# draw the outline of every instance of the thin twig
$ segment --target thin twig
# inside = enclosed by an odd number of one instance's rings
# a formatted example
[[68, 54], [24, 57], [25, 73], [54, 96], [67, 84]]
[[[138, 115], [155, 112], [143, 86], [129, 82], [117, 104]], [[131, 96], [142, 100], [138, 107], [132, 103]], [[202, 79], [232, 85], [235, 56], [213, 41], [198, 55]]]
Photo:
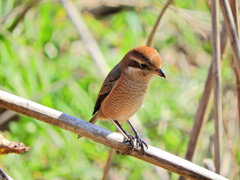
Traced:
[[22, 11], [21, 13], [20, 11], [20, 13], [9, 28], [8, 27], [9, 31], [10, 31], [12, 32], [16, 27], [19, 23], [20, 22], [23, 20], [26, 14], [29, 10], [30, 9], [38, 3], [41, 1], [39, 0], [33, 0], [31, 1], [30, 1]]
[[213, 88], [214, 92], [214, 121], [215, 126], [214, 143], [214, 159], [215, 171], [220, 174], [221, 158], [221, 153], [222, 147], [221, 143], [222, 135], [222, 103], [221, 82], [221, 75], [220, 44], [219, 21], [219, 1], [213, 0], [212, 0], [211, 5], [212, 28], [212, 53], [213, 51], [212, 58], [213, 64], [214, 84]]
[[69, 17], [83, 41], [83, 43], [86, 48], [96, 64], [99, 71], [103, 77], [105, 77], [109, 71], [108, 65], [107, 64], [104, 58], [96, 41], [93, 37], [87, 26], [82, 18], [80, 14], [76, 8], [71, 1], [72, 0], [61, 0], [62, 4], [64, 7]]
[[111, 166], [113, 157], [115, 153], [114, 149], [110, 148], [109, 149], [107, 161], [105, 165], [103, 175], [102, 180], [107, 180], [108, 178], [109, 171]]
[[197, 179], [215, 179], [222, 180], [226, 179], [226, 178], [190, 162], [181, 158], [171, 154], [159, 149], [152, 146], [148, 146], [144, 155], [142, 155], [141, 147], [135, 148], [130, 151], [129, 150], [129, 145], [125, 143], [122, 135], [118, 133], [111, 132], [107, 130], [90, 123], [56, 110], [47, 107], [25, 99], [11, 94], [0, 90], [0, 107], [2, 107], [31, 117], [39, 120], [53, 125], [72, 132], [88, 138], [94, 141], [110, 147], [122, 153], [129, 152], [129, 155], [164, 168], [179, 174], [188, 178]]
[[163, 15], [167, 9], [170, 4], [171, 4], [173, 0], [168, 0], [167, 2], [162, 9], [158, 17], [152, 30], [148, 38], [147, 43], [146, 45], [148, 46], [152, 46], [152, 42], [154, 38], [155, 34], [161, 19]]

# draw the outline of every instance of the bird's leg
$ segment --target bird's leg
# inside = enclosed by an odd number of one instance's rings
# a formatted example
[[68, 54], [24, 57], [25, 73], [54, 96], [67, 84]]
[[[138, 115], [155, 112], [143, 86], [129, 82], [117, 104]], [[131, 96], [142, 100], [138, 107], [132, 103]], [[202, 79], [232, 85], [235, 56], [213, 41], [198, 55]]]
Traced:
[[115, 120], [110, 119], [113, 124], [114, 124], [124, 137], [125, 138], [127, 142], [129, 142], [132, 147], [134, 146], [134, 137], [128, 134], [122, 127], [118, 122], [119, 121]]
[[142, 151], [143, 155], [145, 151], [144, 150], [144, 145], [147, 149], [148, 147], [148, 146], [140, 137], [138, 133], [131, 123], [129, 119], [128, 121], [129, 126], [130, 125], [132, 129], [135, 134], [136, 142], [137, 140], [137, 145], [141, 147]]

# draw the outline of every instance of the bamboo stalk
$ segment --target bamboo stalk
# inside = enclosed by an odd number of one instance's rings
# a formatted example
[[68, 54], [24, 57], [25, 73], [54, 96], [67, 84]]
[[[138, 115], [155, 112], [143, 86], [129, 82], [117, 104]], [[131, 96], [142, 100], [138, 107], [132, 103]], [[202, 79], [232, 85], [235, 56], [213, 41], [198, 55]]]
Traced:
[[212, 56], [213, 64], [214, 84], [213, 88], [214, 92], [214, 122], [215, 126], [214, 143], [214, 159], [215, 171], [220, 174], [221, 158], [221, 154], [222, 146], [221, 142], [222, 136], [222, 103], [221, 82], [221, 72], [220, 51], [220, 43], [219, 22], [219, 1], [217, 0], [212, 0], [211, 4], [212, 16], [212, 52], [213, 52]]
[[195, 179], [211, 179], [226, 180], [226, 178], [190, 162], [181, 158], [171, 154], [150, 145], [143, 156], [142, 153], [141, 148], [135, 148], [130, 151], [129, 150], [129, 146], [125, 143], [122, 135], [118, 133], [114, 133], [97, 126], [86, 121], [81, 120], [77, 118], [56, 110], [47, 107], [25, 99], [11, 94], [0, 90], [0, 107], [2, 107], [31, 117], [39, 120], [53, 125], [72, 132], [88, 138], [94, 141], [110, 147], [122, 153], [126, 153], [128, 150], [129, 155], [164, 168], [171, 171], [179, 174], [188, 178]]

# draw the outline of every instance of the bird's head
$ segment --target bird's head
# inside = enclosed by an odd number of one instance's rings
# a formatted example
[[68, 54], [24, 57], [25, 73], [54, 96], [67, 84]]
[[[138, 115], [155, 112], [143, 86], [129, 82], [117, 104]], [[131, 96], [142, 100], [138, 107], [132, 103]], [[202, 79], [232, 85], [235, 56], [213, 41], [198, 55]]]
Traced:
[[161, 65], [162, 63], [161, 58], [158, 52], [153, 48], [146, 46], [140, 46], [142, 47], [137, 47], [128, 52], [123, 59], [121, 63], [123, 67], [123, 72], [129, 75], [133, 78], [137, 80], [143, 81], [149, 81], [154, 75], [158, 75], [165, 78], [166, 77], [164, 73], [161, 69]]

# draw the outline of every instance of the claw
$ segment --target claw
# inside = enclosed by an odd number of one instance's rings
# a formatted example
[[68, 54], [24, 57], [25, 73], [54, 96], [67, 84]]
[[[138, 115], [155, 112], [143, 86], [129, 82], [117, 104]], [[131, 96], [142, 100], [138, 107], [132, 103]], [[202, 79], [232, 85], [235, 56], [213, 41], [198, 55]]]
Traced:
[[126, 139], [125, 137], [124, 142], [130, 145], [132, 147], [126, 152], [122, 154], [127, 154], [134, 148], [135, 144], [135, 139], [136, 141], [136, 147], [140, 147], [142, 151], [142, 155], [144, 155], [145, 151], [145, 148], [148, 149], [148, 147], [147, 143], [142, 140], [139, 136], [134, 137], [131, 135], [127, 134], [128, 139], [127, 137]]
[[141, 147], [142, 153], [143, 156], [145, 152], [144, 147], [145, 146], [148, 150], [148, 145], [140, 138], [137, 132], [129, 120], [127, 121], [134, 132], [135, 134], [136, 143], [137, 147]]
[[133, 149], [134, 145], [134, 142], [135, 140], [133, 136], [128, 134], [127, 137], [129, 138], [125, 139], [124, 138], [124, 142], [125, 142], [130, 145], [131, 145]]
[[144, 147], [145, 146], [148, 150], [148, 146], [147, 143], [142, 140], [138, 135], [137, 137], [135, 137], [137, 142], [137, 146], [140, 147], [141, 147], [142, 153], [143, 156], [145, 152]]
[[124, 155], [128, 155], [129, 153], [134, 147], [135, 138], [131, 135], [127, 134], [127, 138], [124, 138], [124, 142], [130, 146], [126, 152], [122, 153]]

